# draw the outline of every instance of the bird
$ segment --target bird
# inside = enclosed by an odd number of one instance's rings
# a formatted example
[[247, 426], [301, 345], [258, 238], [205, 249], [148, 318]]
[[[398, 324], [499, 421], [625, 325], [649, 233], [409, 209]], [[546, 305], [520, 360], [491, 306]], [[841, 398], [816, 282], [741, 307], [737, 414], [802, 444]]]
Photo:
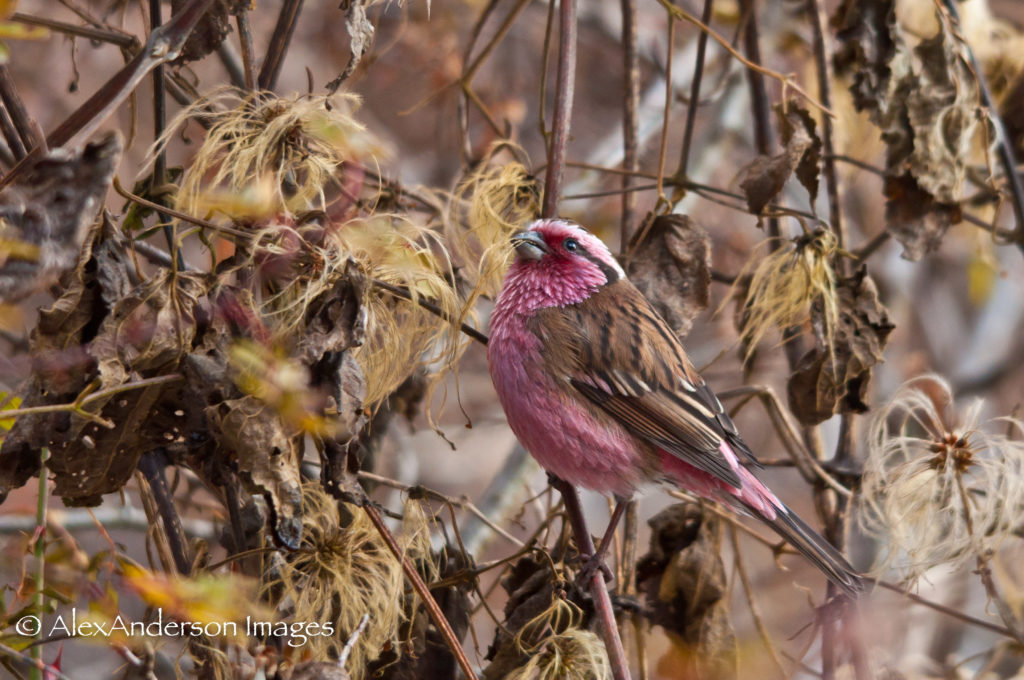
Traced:
[[611, 535], [625, 501], [652, 483], [667, 483], [760, 519], [798, 550], [845, 594], [856, 597], [864, 588], [863, 581], [844, 556], [795, 514], [753, 473], [760, 465], [715, 394], [696, 370], [676, 334], [629, 279], [604, 242], [581, 226], [566, 219], [550, 218], [535, 221], [511, 237], [515, 255], [492, 310], [487, 351], [490, 375], [509, 425], [521, 443], [549, 473], [569, 483], [613, 496], [619, 501], [607, 534]]

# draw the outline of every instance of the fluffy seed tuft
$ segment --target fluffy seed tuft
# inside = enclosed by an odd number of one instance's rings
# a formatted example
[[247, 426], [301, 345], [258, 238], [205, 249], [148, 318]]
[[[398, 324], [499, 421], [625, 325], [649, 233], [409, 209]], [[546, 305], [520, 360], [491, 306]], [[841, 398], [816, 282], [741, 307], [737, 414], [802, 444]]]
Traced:
[[980, 399], [957, 416], [950, 386], [939, 376], [929, 375], [910, 380], [897, 391], [889, 403], [872, 417], [867, 461], [862, 486], [862, 508], [858, 516], [862, 528], [879, 539], [883, 547], [873, 571], [877, 576], [894, 567], [905, 582], [913, 583], [928, 570], [941, 564], [954, 568], [1000, 548], [1018, 527], [1024, 508], [1024, 442], [1010, 436], [1024, 431], [1024, 423], [1013, 418], [999, 418], [988, 422], [989, 429], [1010, 428], [1007, 434], [984, 430], [979, 422]]

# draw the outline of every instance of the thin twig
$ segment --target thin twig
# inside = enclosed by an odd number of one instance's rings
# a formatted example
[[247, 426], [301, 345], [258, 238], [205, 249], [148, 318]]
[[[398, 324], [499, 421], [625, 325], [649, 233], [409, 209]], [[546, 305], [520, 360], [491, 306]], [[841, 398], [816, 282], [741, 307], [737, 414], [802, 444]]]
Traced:
[[555, 103], [552, 132], [545, 181], [542, 215], [546, 217], [556, 216], [560, 196], [571, 121], [575, 84], [577, 29], [576, 0], [560, 0], [559, 18], [560, 22]]
[[29, 114], [18, 92], [7, 65], [0, 63], [0, 96], [26, 149], [35, 147], [44, 139], [39, 127]]
[[231, 235], [247, 241], [251, 240], [255, 234], [211, 222], [156, 203], [134, 194], [127, 190], [120, 184], [119, 179], [115, 176], [112, 182], [113, 189], [123, 197], [162, 214], [182, 220], [210, 230]]
[[734, 562], [748, 603], [748, 607], [759, 635], [763, 643], [779, 673], [779, 677], [784, 679], [789, 677], [783, 665], [777, 649], [765, 624], [761, 615], [750, 579], [743, 560], [737, 533], [734, 525], [729, 528], [730, 538], [734, 554]]
[[[457, 322], [436, 305], [418, 296], [414, 296], [405, 289], [386, 282], [375, 279], [371, 281], [373, 285], [386, 291], [396, 296], [420, 306], [439, 317], [453, 324]], [[484, 345], [488, 344], [488, 337], [476, 329], [464, 323], [459, 323], [461, 331], [469, 337]]]
[[245, 69], [238, 55], [227, 40], [223, 40], [216, 50], [219, 58], [227, 73], [232, 86], [240, 89], [244, 88], [248, 90]]
[[192, 560], [188, 543], [171, 494], [167, 486], [163, 471], [166, 464], [162, 451], [149, 451], [140, 458], [138, 466], [150, 489], [178, 572], [186, 577], [192, 572]]
[[[680, 160], [676, 175], [680, 178], [686, 178], [693, 135], [699, 103], [701, 86], [704, 68], [708, 33], [702, 30], [698, 37], [694, 74], [692, 80]], [[700, 21], [707, 26], [710, 22], [714, 0], [705, 0]]]
[[238, 31], [245, 85], [246, 89], [251, 92], [256, 88], [258, 80], [255, 59], [255, 55], [251, 25], [249, 19], [248, 9], [242, 7], [236, 15], [236, 24]]
[[[189, 34], [214, 0], [192, 0], [180, 12], [158, 30], [152, 32], [144, 48], [51, 133], [46, 137], [46, 147], [74, 147], [91, 137], [107, 118], [130, 96], [141, 81], [158, 65], [176, 58]], [[13, 182], [44, 149], [41, 143], [3, 177], [0, 188]]]
[[[36, 524], [33, 536], [34, 540], [33, 551], [35, 562], [34, 586], [35, 590], [34, 598], [37, 612], [42, 613], [45, 609], [45, 571], [46, 563], [45, 559], [48, 497], [47, 496], [48, 479], [46, 462], [49, 457], [49, 449], [41, 446], [39, 454], [39, 478], [37, 491]], [[37, 666], [42, 663], [42, 649], [40, 645], [33, 645], [30, 653], [36, 664], [33, 675], [43, 678]], [[36, 641], [42, 640], [43, 635], [41, 624], [35, 634]]]
[[28, 155], [28, 151], [11, 118], [6, 108], [0, 106], [0, 132], [14, 160], [20, 162]]
[[[623, 65], [624, 71], [623, 124], [623, 169], [630, 173], [638, 169], [638, 123], [640, 69], [639, 62], [637, 16], [637, 0], [620, 0], [622, 20]], [[631, 190], [632, 174], [623, 174], [621, 184], [623, 190], [620, 229], [620, 251], [625, 252], [630, 239], [630, 233], [635, 219], [636, 197]]]
[[667, 143], [670, 124], [670, 116], [673, 99], [673, 93], [672, 68], [674, 59], [675, 23], [673, 15], [670, 13], [668, 17], [666, 47], [665, 86], [665, 101], [662, 114], [663, 118], [659, 149], [657, 179], [657, 190], [659, 203], [668, 203], [664, 194], [665, 172], [665, 167], [667, 152]]
[[420, 598], [428, 613], [456, 660], [467, 680], [478, 680], [471, 665], [443, 612], [426, 585], [404, 553], [387, 527], [373, 503], [368, 502], [363, 505], [363, 509], [394, 556], [400, 563], [406, 577]]
[[[604, 575], [600, 568], [594, 568], [588, 585], [594, 601], [595, 613], [601, 623], [602, 633], [614, 680], [630, 680], [630, 674], [609, 595], [605, 584]], [[569, 521], [582, 559], [586, 560], [595, 553], [593, 541], [586, 525], [578, 493], [574, 487], [566, 481], [552, 477], [553, 484], [562, 496]]]
[[[166, 108], [164, 67], [158, 64], [153, 70], [153, 118], [154, 144], [162, 137], [166, 124]], [[156, 203], [163, 203], [165, 194], [159, 190], [166, 184], [166, 150], [161, 146], [154, 159], [150, 187], [151, 194], [157, 197]], [[157, 225], [164, 233], [170, 251], [178, 264], [184, 264], [183, 257], [177, 246], [173, 224], [162, 215], [158, 216]], [[161, 9], [161, 0], [149, 0], [150, 28], [157, 32], [162, 24]]]
[[439, 501], [451, 506], [467, 510], [496, 533], [520, 548], [525, 547], [524, 543], [493, 522], [483, 513], [466, 497], [458, 499], [420, 485], [411, 485], [374, 473], [360, 470], [357, 475], [362, 479], [366, 479], [391, 488], [407, 492], [414, 492]]
[[702, 30], [706, 32], [732, 56], [748, 68], [780, 82], [784, 89], [791, 89], [796, 92], [812, 106], [820, 110], [826, 115], [833, 116], [833, 112], [813, 98], [801, 87], [789, 77], [771, 69], [766, 68], [743, 57], [726, 39], [680, 7], [672, 4], [671, 0], [657, 0], [673, 17], [695, 25]]
[[[824, 158], [824, 173], [829, 203], [829, 221], [840, 249], [845, 248], [848, 240], [841, 216], [841, 208], [834, 153], [834, 132], [832, 119], [828, 116], [822, 116], [822, 139]], [[809, 12], [813, 38], [813, 49], [815, 58], [818, 86], [818, 95], [823, 106], [831, 107], [830, 85], [831, 81], [830, 62], [826, 51], [824, 21], [824, 17], [818, 0], [807, 0], [807, 7]]]
[[898, 593], [913, 602], [932, 609], [962, 622], [991, 631], [1012, 639], [1017, 640], [1014, 632], [1007, 628], [964, 613], [957, 609], [935, 602], [926, 599], [914, 593], [908, 592], [898, 585], [879, 580], [863, 577], [867, 581], [873, 583], [877, 586]]
[[94, 402], [127, 391], [175, 381], [182, 379], [181, 374], [171, 374], [162, 376], [135, 381], [97, 391], [93, 391], [87, 387], [74, 402], [51, 405], [45, 405], [7, 410], [0, 410], [0, 414], [4, 419], [21, 417], [27, 415], [69, 411], [112, 430], [115, 424], [97, 415], [84, 410], [85, 407]]
[[56, 32], [112, 44], [122, 48], [135, 51], [139, 45], [138, 39], [134, 35], [111, 29], [77, 25], [42, 17], [34, 16], [19, 12], [15, 12], [10, 18], [11, 21], [31, 26], [45, 27]]
[[64, 674], [54, 666], [46, 664], [40, 660], [36, 660], [31, 656], [4, 644], [0, 643], [0, 652], [12, 658], [20, 659], [37, 669], [46, 673], [46, 677], [55, 680], [72, 680], [70, 677]]
[[[770, 121], [770, 108], [764, 76], [759, 70], [747, 70], [747, 77], [753, 111], [755, 148], [760, 155], [771, 156], [773, 139]], [[740, 0], [741, 13], [746, 17], [743, 29], [744, 52], [752, 63], [760, 65], [761, 61], [756, 0]], [[771, 216], [767, 223], [767, 232], [771, 242], [770, 248], [774, 250], [782, 246], [778, 239], [780, 233], [779, 220]]]

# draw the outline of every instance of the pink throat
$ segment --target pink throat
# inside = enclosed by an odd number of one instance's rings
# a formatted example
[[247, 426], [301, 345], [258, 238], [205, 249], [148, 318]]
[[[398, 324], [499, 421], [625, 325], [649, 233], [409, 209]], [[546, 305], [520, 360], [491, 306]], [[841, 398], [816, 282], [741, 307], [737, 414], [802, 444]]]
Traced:
[[516, 261], [507, 273], [495, 310], [496, 315], [504, 313], [530, 316], [538, 310], [549, 307], [560, 307], [579, 303], [588, 298], [606, 283], [606, 277], [596, 265], [583, 266], [565, 258], [547, 257], [539, 261]]

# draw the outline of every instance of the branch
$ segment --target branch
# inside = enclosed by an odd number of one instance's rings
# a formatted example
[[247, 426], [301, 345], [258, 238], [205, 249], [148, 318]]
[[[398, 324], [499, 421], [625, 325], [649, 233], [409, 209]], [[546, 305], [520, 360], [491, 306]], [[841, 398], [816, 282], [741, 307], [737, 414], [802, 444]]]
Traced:
[[136, 50], [139, 45], [138, 39], [133, 35], [119, 31], [86, 26], [80, 26], [43, 17], [37, 17], [19, 12], [15, 12], [10, 18], [11, 21], [31, 26], [38, 26], [47, 28], [56, 32], [115, 45], [123, 49]]
[[[171, 21], [151, 33], [144, 47], [121, 69], [46, 138], [46, 147], [75, 147], [91, 137], [109, 116], [130, 96], [145, 77], [156, 67], [177, 57], [188, 36], [214, 0], [192, 0]], [[43, 144], [38, 145], [0, 181], [0, 188], [6, 186], [19, 176], [28, 164], [43, 152]]]
[[731, 55], [745, 66], [763, 75], [779, 81], [784, 89], [791, 89], [796, 92], [812, 106], [828, 116], [834, 116], [833, 112], [812, 97], [789, 77], [771, 69], [766, 68], [745, 58], [722, 36], [678, 6], [672, 4], [671, 0], [657, 0], [673, 17], [695, 25], [717, 42]]
[[[676, 176], [681, 179], [686, 177], [688, 163], [699, 102], [701, 85], [704, 68], [708, 35], [707, 31], [701, 31], [698, 37], [696, 60], [692, 81], [680, 161]], [[710, 22], [713, 6], [713, 0], [705, 0], [701, 17], [701, 22], [706, 25]]]
[[285, 55], [293, 35], [298, 15], [302, 8], [303, 0], [285, 0], [280, 12], [258, 79], [259, 89], [264, 90], [274, 90], [276, 86]]
[[[829, 219], [831, 227], [836, 236], [839, 250], [845, 248], [848, 241], [841, 218], [841, 209], [834, 153], [834, 134], [832, 118], [823, 115], [822, 126], [822, 137], [824, 160], [824, 172], [829, 202]], [[818, 95], [824, 107], [831, 107], [830, 81], [831, 75], [826, 50], [824, 30], [824, 20], [818, 0], [807, 0], [807, 6], [810, 14], [813, 39], [813, 49], [815, 58], [818, 84]], [[846, 263], [845, 259], [840, 261]]]
[[406, 577], [421, 599], [431, 618], [450, 649], [467, 680], [478, 680], [461, 645], [445, 616], [430, 591], [406, 556], [385, 524], [375, 506], [369, 502], [365, 502], [362, 507], [392, 553], [400, 562]]
[[556, 96], [552, 131], [545, 182], [542, 215], [546, 217], [554, 217], [557, 213], [558, 201], [560, 196], [569, 135], [570, 122], [574, 97], [577, 31], [576, 0], [560, 0], [559, 56], [557, 65]]
[[[624, 651], [616, 623], [614, 613], [601, 568], [594, 568], [589, 585], [597, 616], [601, 623], [603, 640], [608, 654], [614, 680], [630, 680], [630, 675]], [[562, 496], [569, 521], [581, 556], [584, 560], [594, 554], [595, 550], [592, 538], [586, 525], [578, 493], [574, 487], [564, 480], [551, 476], [552, 483]]]
[[162, 451], [149, 451], [140, 458], [138, 468], [148, 485], [155, 504], [155, 508], [161, 519], [166, 537], [178, 572], [186, 577], [192, 572], [192, 560], [188, 543], [163, 472], [167, 464]]
[[484, 345], [488, 344], [488, 336], [474, 328], [451, 317], [437, 306], [419, 297], [415, 297], [405, 289], [383, 281], [373, 279], [372, 284], [398, 297], [420, 306], [439, 317], [452, 324], [458, 323], [462, 332], [471, 338]]
[[[639, 63], [637, 17], [637, 9], [636, 0], [621, 0], [624, 74], [623, 121], [623, 169], [630, 173], [638, 170], [638, 121], [640, 68]], [[633, 176], [625, 173], [620, 180], [623, 192], [620, 231], [620, 251], [624, 253], [630, 240], [630, 233], [635, 217], [636, 197], [631, 190]]]

